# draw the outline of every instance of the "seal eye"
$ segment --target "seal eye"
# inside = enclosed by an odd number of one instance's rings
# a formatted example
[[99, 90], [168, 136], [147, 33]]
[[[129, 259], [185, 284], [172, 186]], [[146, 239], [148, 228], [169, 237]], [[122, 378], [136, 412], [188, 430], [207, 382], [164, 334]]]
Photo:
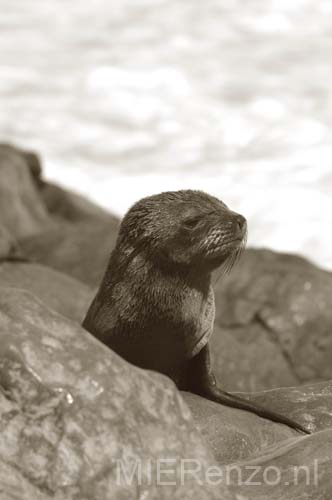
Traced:
[[200, 219], [196, 217], [197, 218], [192, 218], [188, 219], [183, 222], [183, 226], [187, 229], [194, 229], [199, 225], [200, 221]]

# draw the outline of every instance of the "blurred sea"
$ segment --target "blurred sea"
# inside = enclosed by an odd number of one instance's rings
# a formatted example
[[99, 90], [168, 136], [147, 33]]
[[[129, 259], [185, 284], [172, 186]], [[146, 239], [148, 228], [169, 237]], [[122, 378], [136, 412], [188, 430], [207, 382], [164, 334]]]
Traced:
[[139, 197], [163, 190], [185, 188], [201, 188], [220, 197], [235, 210], [242, 212], [249, 220], [249, 244], [304, 254], [322, 265], [332, 268], [331, 232], [332, 224], [332, 0], [185, 0], [132, 0], [83, 2], [79, 0], [0, 0], [0, 141], [8, 140], [38, 150], [43, 158], [47, 177], [84, 193], [120, 215]]

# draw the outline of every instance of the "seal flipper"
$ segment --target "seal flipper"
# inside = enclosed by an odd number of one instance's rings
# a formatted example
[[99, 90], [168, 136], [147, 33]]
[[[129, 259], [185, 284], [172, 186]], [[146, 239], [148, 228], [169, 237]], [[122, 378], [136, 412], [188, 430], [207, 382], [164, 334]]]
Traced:
[[257, 415], [275, 422], [284, 424], [296, 430], [308, 434], [312, 433], [300, 424], [285, 416], [267, 409], [235, 395], [221, 390], [215, 385], [209, 385], [200, 395], [221, 404], [231, 407], [248, 411]]
[[285, 416], [255, 404], [236, 395], [223, 391], [217, 386], [216, 381], [211, 369], [209, 349], [207, 344], [200, 352], [200, 353], [189, 361], [189, 371], [186, 378], [190, 382], [190, 386], [185, 389], [215, 402], [231, 407], [248, 411], [257, 415], [275, 422], [284, 424], [296, 430], [308, 434], [312, 433], [300, 424]]

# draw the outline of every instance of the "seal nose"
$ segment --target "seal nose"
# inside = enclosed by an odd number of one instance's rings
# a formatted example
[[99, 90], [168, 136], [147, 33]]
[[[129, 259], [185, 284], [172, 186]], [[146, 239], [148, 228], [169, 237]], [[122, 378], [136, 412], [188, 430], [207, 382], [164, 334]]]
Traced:
[[238, 214], [235, 215], [233, 222], [233, 226], [238, 235], [242, 237], [244, 235], [246, 228], [246, 220], [242, 215]]

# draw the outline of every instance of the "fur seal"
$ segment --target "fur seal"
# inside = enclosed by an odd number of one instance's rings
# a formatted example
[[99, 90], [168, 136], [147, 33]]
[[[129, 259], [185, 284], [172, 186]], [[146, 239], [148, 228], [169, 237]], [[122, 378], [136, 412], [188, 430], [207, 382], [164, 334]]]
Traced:
[[111, 255], [105, 275], [83, 323], [83, 327], [129, 362], [140, 367], [157, 371], [169, 376], [180, 390], [188, 391], [225, 405], [249, 411], [273, 421], [285, 424], [302, 432], [309, 433], [304, 427], [288, 418], [218, 388], [211, 368], [208, 342], [213, 330], [215, 310], [211, 272], [221, 266], [230, 269], [240, 255], [244, 247], [247, 233], [247, 225], [244, 217], [232, 211], [221, 201], [201, 191], [182, 190], [154, 195], [138, 201], [126, 214], [121, 224], [115, 248]]

